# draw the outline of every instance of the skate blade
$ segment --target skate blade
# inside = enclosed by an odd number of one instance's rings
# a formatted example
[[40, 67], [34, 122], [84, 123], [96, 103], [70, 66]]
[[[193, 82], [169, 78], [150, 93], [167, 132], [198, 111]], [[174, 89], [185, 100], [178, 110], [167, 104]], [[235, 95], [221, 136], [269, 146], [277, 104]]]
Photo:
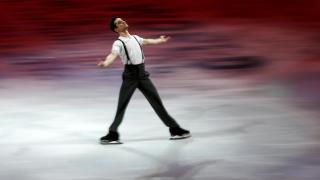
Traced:
[[191, 134], [184, 134], [186, 135], [178, 136], [173, 136], [169, 139], [172, 140], [176, 140], [185, 139], [191, 137]]
[[100, 141], [100, 144], [105, 145], [111, 145], [124, 144], [122, 142], [118, 141]]

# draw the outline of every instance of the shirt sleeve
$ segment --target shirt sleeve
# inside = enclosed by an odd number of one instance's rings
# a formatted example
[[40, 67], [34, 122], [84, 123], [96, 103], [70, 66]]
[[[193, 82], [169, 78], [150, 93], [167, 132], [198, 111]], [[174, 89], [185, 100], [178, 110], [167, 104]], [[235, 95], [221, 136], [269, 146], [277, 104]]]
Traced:
[[111, 52], [115, 52], [119, 55], [120, 55], [122, 47], [121, 46], [121, 41], [120, 43], [118, 39], [117, 41], [114, 42], [112, 46]]
[[134, 37], [136, 37], [138, 41], [141, 46], [143, 45], [143, 40], [145, 39], [137, 35], [134, 35]]

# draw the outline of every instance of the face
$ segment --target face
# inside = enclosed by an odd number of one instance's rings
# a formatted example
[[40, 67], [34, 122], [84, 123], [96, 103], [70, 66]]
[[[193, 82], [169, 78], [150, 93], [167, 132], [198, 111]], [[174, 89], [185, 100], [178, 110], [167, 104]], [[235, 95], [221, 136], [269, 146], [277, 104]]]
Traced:
[[117, 32], [122, 32], [128, 30], [128, 26], [129, 27], [127, 23], [123, 20], [121, 18], [117, 18], [114, 23], [116, 23], [114, 24], [118, 27], [114, 30]]

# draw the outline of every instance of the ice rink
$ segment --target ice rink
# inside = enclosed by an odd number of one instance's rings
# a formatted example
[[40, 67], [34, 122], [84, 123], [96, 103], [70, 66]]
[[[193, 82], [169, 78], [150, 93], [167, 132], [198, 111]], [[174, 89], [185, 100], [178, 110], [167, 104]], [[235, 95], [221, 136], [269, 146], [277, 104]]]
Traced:
[[95, 78], [52, 80], [45, 79], [41, 80], [16, 79], [2, 80], [0, 92], [1, 96], [0, 112], [1, 122], [0, 178], [16, 180], [73, 180], [134, 179], [167, 180], [171, 179], [188, 180], [198, 179], [235, 180], [241, 179], [252, 180], [317, 180], [320, 176], [320, 159], [319, 122], [315, 113], [301, 109], [291, 104], [289, 99], [283, 95], [286, 86], [269, 83], [257, 83], [247, 78], [210, 78], [205, 74], [188, 69], [188, 73], [193, 72], [194, 78], [186, 77], [181, 67], [171, 79], [165, 75], [152, 77], [168, 111], [183, 127], [190, 130], [193, 136], [189, 139], [170, 141], [168, 129], [164, 126], [142, 94], [137, 90], [130, 102], [123, 122], [119, 130], [123, 145], [100, 145], [98, 139], [105, 134], [115, 114], [120, 78], [116, 76]]

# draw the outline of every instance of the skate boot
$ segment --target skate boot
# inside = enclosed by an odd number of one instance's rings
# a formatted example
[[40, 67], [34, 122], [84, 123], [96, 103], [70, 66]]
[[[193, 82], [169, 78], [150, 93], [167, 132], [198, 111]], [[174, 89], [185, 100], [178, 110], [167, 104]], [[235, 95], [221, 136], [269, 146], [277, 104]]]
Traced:
[[174, 140], [187, 138], [191, 137], [191, 135], [189, 131], [181, 128], [179, 127], [170, 127], [169, 129], [171, 136], [170, 140]]
[[119, 133], [117, 132], [109, 131], [109, 133], [107, 135], [100, 138], [100, 143], [103, 144], [122, 144], [119, 140]]

